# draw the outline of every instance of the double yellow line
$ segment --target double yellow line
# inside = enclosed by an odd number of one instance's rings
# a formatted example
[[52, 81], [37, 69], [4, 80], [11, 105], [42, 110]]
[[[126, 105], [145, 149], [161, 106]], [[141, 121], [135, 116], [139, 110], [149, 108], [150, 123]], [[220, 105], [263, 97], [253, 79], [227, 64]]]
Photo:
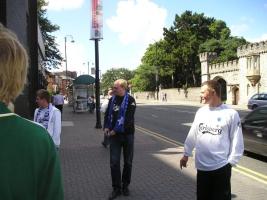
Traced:
[[[232, 168], [235, 171], [250, 178], [259, 182], [267, 185], [267, 176], [258, 172], [252, 170], [242, 166], [238, 165], [236, 167]], [[176, 146], [183, 146], [183, 143], [178, 142], [169, 138], [164, 136], [161, 134], [155, 132], [136, 125], [136, 129], [140, 132], [144, 134], [149, 135], [160, 140]]]

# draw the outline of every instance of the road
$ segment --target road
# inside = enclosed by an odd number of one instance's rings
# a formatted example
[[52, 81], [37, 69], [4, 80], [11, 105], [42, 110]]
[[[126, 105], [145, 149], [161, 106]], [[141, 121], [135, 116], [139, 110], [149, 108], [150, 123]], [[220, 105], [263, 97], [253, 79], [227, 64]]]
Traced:
[[[198, 108], [194, 106], [176, 105], [155, 105], [139, 104], [136, 113], [136, 127], [137, 131], [150, 135], [164, 141], [181, 146], [185, 140], [191, 124], [193, 122], [194, 116]], [[267, 164], [266, 159], [260, 160], [256, 158], [250, 157], [245, 154], [239, 163], [238, 167], [233, 168], [233, 176], [232, 183], [234, 186], [235, 190], [241, 193], [248, 193], [248, 198], [244, 199], [265, 199], [267, 192]], [[249, 111], [242, 111], [238, 111], [241, 118], [245, 116]], [[258, 194], [252, 194], [252, 190]]]

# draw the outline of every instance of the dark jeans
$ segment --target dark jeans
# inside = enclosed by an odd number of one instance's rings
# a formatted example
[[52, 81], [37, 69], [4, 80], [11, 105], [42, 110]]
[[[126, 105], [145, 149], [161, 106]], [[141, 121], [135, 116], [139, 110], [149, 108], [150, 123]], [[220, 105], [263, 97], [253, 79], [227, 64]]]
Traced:
[[89, 108], [89, 112], [92, 113], [94, 112], [95, 108], [95, 103], [90, 103], [88, 104]]
[[230, 164], [228, 164], [216, 170], [212, 171], [203, 171], [197, 170], [197, 200], [231, 200], [231, 182], [230, 184], [231, 178], [231, 168], [232, 168]]
[[[131, 135], [118, 134], [117, 135], [111, 136], [110, 139], [110, 165], [111, 169], [112, 185], [114, 189], [121, 189], [121, 185], [124, 187], [128, 187], [129, 183], [130, 185], [131, 177], [132, 165], [134, 146], [134, 135], [130, 134]], [[122, 178], [121, 175], [120, 162], [121, 154], [121, 150], [123, 150], [123, 152], [124, 164]]]

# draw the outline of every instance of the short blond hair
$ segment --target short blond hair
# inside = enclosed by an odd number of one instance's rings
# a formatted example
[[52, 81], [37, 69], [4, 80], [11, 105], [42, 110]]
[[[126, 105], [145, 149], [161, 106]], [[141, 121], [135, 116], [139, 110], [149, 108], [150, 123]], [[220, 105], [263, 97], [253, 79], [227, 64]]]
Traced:
[[16, 97], [20, 94], [23, 88], [26, 81], [28, 65], [28, 57], [27, 53], [25, 49], [19, 41], [16, 35], [8, 29], [6, 28], [0, 23], [0, 100], [7, 104], [12, 101], [14, 101]]
[[122, 79], [119, 79], [115, 81], [114, 84], [118, 83], [120, 86], [126, 90], [127, 90], [128, 86], [128, 82], [126, 80]]
[[221, 97], [221, 86], [219, 82], [215, 80], [210, 80], [203, 82], [201, 86], [207, 85], [209, 89], [209, 90], [214, 91], [215, 91], [216, 95], [219, 97]]

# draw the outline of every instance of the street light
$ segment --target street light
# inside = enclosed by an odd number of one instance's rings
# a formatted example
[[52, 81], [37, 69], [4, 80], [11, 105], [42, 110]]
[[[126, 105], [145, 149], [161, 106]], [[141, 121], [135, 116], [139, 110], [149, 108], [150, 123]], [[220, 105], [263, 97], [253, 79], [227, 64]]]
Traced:
[[66, 35], [64, 38], [65, 44], [64, 42], [65, 46], [65, 59], [66, 73], [66, 87], [67, 85], [67, 47], [66, 49], [67, 46], [66, 45], [68, 36], [70, 39], [71, 37], [71, 42], [74, 43], [75, 42], [72, 35]]
[[[156, 99], [159, 100], [159, 83], [158, 85], [159, 79], [159, 67], [157, 66], [155, 66], [155, 57], [154, 59], [154, 66], [156, 69], [155, 80], [156, 78]], [[158, 45], [156, 41], [154, 39], [156, 51], [156, 60], [157, 58], [157, 50], [158, 46], [156, 45]]]

